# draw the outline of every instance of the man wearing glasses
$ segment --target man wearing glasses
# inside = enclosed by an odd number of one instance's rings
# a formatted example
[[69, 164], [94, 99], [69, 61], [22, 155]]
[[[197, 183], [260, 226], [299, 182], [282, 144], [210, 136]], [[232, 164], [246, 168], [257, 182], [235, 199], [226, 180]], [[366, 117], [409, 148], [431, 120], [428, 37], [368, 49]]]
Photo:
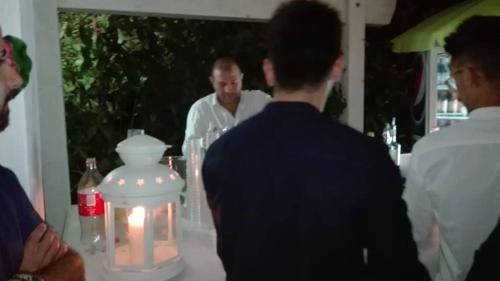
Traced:
[[[442, 281], [464, 281], [474, 260], [474, 253], [487, 238], [497, 223], [500, 212], [500, 39], [500, 17], [490, 16], [474, 16], [462, 23], [455, 32], [446, 38], [445, 50], [452, 56], [451, 71], [457, 86], [458, 98], [467, 108], [470, 113], [469, 119], [438, 131], [421, 139], [414, 147], [409, 166], [406, 191], [404, 195], [413, 227], [414, 238], [421, 247], [438, 237], [439, 242], [434, 244], [434, 248], [439, 251], [439, 265], [435, 280]], [[431, 229], [438, 229], [437, 233]]]

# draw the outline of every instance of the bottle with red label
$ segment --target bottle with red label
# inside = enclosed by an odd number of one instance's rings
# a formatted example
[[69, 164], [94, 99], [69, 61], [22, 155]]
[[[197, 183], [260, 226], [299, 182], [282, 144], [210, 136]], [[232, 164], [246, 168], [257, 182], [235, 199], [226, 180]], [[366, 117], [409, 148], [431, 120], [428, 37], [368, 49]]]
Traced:
[[84, 251], [92, 254], [97, 251], [104, 252], [105, 248], [105, 237], [104, 214], [104, 201], [97, 187], [103, 178], [97, 169], [96, 160], [95, 158], [86, 158], [86, 170], [78, 184], [78, 197], [79, 213], [81, 229], [81, 246]]

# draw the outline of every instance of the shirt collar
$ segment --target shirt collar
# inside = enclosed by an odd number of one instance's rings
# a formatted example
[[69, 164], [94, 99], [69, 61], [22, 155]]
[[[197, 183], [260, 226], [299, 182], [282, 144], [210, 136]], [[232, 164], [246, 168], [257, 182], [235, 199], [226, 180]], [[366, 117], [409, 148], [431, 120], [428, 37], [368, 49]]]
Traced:
[[212, 94], [211, 103], [214, 107], [216, 105], [220, 105], [217, 99], [217, 95], [218, 94], [214, 93]]
[[469, 119], [476, 119], [474, 120], [480, 119], [484, 120], [485, 119], [489, 120], [492, 119], [500, 119], [500, 107], [496, 106], [491, 106], [493, 107], [486, 107], [478, 108], [469, 113]]
[[300, 112], [311, 112], [318, 113], [319, 115], [320, 111], [317, 108], [310, 104], [305, 102], [290, 102], [278, 101], [274, 101], [269, 103], [268, 104], [265, 108], [265, 110], [270, 111], [268, 110], [275, 111]]

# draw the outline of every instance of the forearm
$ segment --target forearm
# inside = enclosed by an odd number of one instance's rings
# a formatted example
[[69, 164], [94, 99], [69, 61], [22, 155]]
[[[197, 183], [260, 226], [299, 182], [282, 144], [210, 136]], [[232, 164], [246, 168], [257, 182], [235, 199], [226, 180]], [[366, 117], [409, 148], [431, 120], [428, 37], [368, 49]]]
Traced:
[[63, 257], [40, 270], [33, 274], [42, 278], [46, 281], [85, 281], [84, 264], [83, 260], [78, 253], [70, 249]]
[[429, 196], [427, 194], [424, 186], [420, 179], [424, 178], [418, 174], [417, 171], [411, 170], [408, 176], [405, 190], [403, 194], [403, 198], [407, 204], [408, 212], [408, 216], [412, 224], [412, 230], [415, 241], [420, 245], [426, 245], [429, 241], [429, 235], [432, 229], [434, 222], [434, 215]]

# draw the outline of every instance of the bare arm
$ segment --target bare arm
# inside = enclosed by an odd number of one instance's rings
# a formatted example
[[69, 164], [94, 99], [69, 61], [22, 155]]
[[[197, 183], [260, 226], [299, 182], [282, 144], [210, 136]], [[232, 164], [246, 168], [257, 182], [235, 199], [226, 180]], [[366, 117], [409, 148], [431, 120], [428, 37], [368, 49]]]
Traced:
[[413, 153], [409, 166], [407, 177], [406, 188], [403, 194], [403, 197], [408, 207], [408, 216], [412, 224], [413, 236], [418, 245], [427, 245], [432, 244], [429, 240], [430, 236], [429, 236], [434, 224], [434, 215], [430, 199], [425, 188], [424, 180], [425, 176], [420, 171], [417, 158], [420, 154]]
[[84, 263], [82, 258], [73, 249], [69, 249], [65, 255], [59, 259], [51, 263], [47, 266], [33, 274], [36, 276], [42, 277], [46, 281], [85, 281], [84, 267]]
[[23, 259], [19, 271], [22, 273], [28, 273], [43, 278], [47, 281], [57, 281], [61, 280], [72, 281], [77, 281], [84, 280], [84, 272], [83, 261], [79, 255], [68, 247], [53, 230], [44, 223], [40, 223], [30, 235], [25, 244]]

